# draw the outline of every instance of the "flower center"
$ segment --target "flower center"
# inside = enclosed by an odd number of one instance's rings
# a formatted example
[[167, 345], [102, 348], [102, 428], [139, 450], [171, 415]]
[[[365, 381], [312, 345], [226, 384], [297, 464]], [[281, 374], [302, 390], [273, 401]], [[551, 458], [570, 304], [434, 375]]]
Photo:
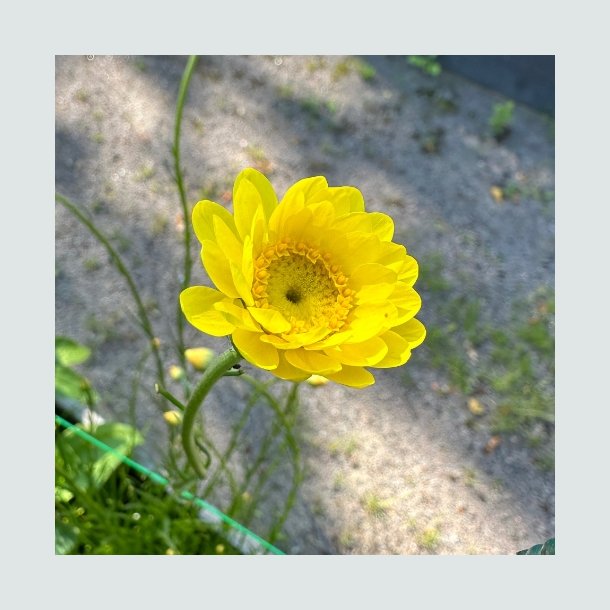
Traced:
[[337, 265], [332, 264], [330, 254], [321, 252], [307, 244], [286, 238], [276, 244], [267, 246], [255, 261], [253, 292], [256, 306], [260, 308], [273, 308], [279, 310], [292, 325], [290, 333], [304, 332], [314, 327], [326, 327], [330, 332], [339, 330], [343, 327], [352, 305], [354, 293], [348, 286], [348, 281]]

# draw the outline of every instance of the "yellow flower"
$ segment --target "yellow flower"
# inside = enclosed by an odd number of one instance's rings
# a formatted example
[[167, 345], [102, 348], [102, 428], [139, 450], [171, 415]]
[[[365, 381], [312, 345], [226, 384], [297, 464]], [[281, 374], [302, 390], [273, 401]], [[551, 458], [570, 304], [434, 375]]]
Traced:
[[389, 368], [403, 365], [425, 337], [425, 327], [414, 317], [421, 307], [421, 299], [413, 287], [418, 275], [418, 265], [403, 246], [392, 242], [393, 220], [381, 212], [366, 213], [361, 192], [352, 186], [329, 187], [324, 177], [305, 178], [290, 187], [280, 202], [266, 177], [254, 169], [245, 169], [236, 179], [233, 191], [234, 215], [213, 201], [204, 200], [197, 203], [192, 214], [194, 230], [202, 246], [202, 262], [216, 289], [204, 286], [189, 287], [180, 294], [181, 307], [188, 321], [200, 331], [215, 336], [231, 335], [234, 345], [245, 359], [283, 379], [304, 380], [315, 374], [345, 385], [360, 388], [374, 384], [374, 377], [365, 367]]

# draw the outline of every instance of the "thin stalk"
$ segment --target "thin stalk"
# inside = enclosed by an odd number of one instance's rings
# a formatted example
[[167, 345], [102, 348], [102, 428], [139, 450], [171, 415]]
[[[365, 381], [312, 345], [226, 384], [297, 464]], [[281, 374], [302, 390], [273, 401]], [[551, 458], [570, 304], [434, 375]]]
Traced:
[[[288, 447], [292, 456], [293, 481], [285, 503], [284, 509], [271, 531], [270, 536], [275, 538], [281, 529], [296, 500], [297, 492], [303, 477], [300, 454], [300, 448], [293, 434], [292, 429], [296, 415], [298, 403], [298, 392], [299, 384], [294, 383], [287, 398], [284, 411], [277, 401], [269, 391], [265, 385], [258, 380], [248, 375], [243, 375], [244, 379], [258, 391], [265, 396], [285, 431], [284, 442]], [[267, 470], [265, 480], [258, 482], [253, 494], [258, 494], [264, 482], [277, 465], [274, 460]], [[252, 505], [256, 504], [253, 500]]]
[[182, 442], [188, 461], [198, 475], [204, 478], [206, 470], [199, 457], [195, 435], [194, 424], [201, 404], [213, 386], [230, 368], [241, 360], [241, 356], [234, 348], [230, 348], [216, 357], [207, 367], [193, 393], [187, 403], [183, 414], [182, 435]]
[[259, 396], [259, 393], [256, 389], [250, 396], [243, 413], [238, 421], [233, 427], [232, 434], [219, 466], [210, 479], [205, 489], [202, 493], [202, 497], [206, 497], [210, 494], [221, 475], [224, 469], [222, 466], [227, 464], [238, 442], [239, 434], [243, 429], [252, 410]]
[[155, 361], [157, 372], [157, 376], [163, 386], [165, 384], [164, 373], [159, 351], [159, 347], [149, 318], [140, 296], [139, 292], [131, 275], [119, 255], [110, 243], [108, 239], [100, 232], [92, 221], [72, 202], [66, 197], [56, 193], [55, 199], [73, 214], [77, 219], [81, 221], [94, 236], [104, 247], [108, 253], [112, 262], [126, 281], [137, 308], [139, 320], [143, 330], [150, 341]]
[[[186, 289], [190, 283], [192, 265], [191, 252], [191, 234], [186, 193], [181, 165], [180, 144], [182, 117], [186, 96], [193, 71], [197, 61], [197, 56], [190, 56], [188, 60], [180, 83], [176, 108], [173, 145], [172, 152], [174, 163], [174, 175], [179, 194], [184, 223], [183, 239], [184, 249], [184, 263], [181, 290]], [[184, 337], [184, 317], [178, 300], [176, 318], [178, 332], [177, 345], [178, 354], [182, 367], [186, 369]]]

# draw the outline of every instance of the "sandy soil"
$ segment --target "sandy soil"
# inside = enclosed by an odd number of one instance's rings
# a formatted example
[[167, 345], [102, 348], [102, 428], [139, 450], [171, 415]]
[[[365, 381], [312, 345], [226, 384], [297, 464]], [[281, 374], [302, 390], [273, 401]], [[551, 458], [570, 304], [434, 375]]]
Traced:
[[[350, 57], [201, 57], [192, 81], [184, 117], [182, 153], [190, 202], [196, 202], [205, 192], [228, 205], [233, 178], [247, 165], [266, 172], [279, 194], [299, 178], [322, 173], [334, 185], [352, 184], [363, 192], [368, 210], [389, 212], [396, 222], [396, 237], [432, 274], [416, 285], [424, 300], [420, 318], [431, 329], [453, 332], [445, 304], [463, 299], [478, 303], [478, 324], [510, 329], [516, 305], [554, 286], [554, 146], [551, 121], [545, 116], [517, 104], [511, 134], [500, 143], [490, 136], [487, 123], [493, 104], [505, 100], [499, 95], [446, 72], [434, 79], [409, 66], [404, 57], [366, 57], [374, 76]], [[495, 434], [493, 414], [500, 407], [493, 389], [484, 385], [464, 394], [425, 344], [404, 368], [381, 371], [374, 386], [361, 392], [330, 384], [320, 388], [302, 387], [299, 431], [307, 475], [281, 545], [288, 553], [373, 554], [510, 554], [554, 536], [554, 466], [540, 467], [533, 435], [553, 448], [553, 424], [530, 424], [530, 430]], [[169, 167], [176, 96], [186, 57], [94, 57], [58, 57], [56, 63], [56, 189], [88, 209], [131, 266], [164, 347], [172, 341], [181, 264], [181, 223], [177, 195]], [[94, 347], [94, 356], [84, 369], [103, 398], [98, 409], [105, 418], [125, 418], [132, 373], [144, 341], [129, 315], [133, 308], [128, 294], [101, 247], [65, 209], [56, 207], [56, 331]], [[138, 422], [152, 437], [165, 426], [147, 396], [141, 395], [137, 407]], [[471, 367], [485, 359], [489, 346], [463, 343], [463, 358]], [[519, 197], [495, 199], [491, 187], [511, 184], [519, 188]], [[239, 399], [239, 390], [221, 388], [216, 397], [223, 408]], [[485, 412], [474, 416], [467, 403], [475, 395]], [[140, 458], [155, 463], [155, 444], [146, 446]], [[206, 283], [204, 270], [195, 265], [193, 284]], [[202, 336], [188, 327], [189, 345], [202, 344]], [[555, 381], [541, 371], [539, 380], [551, 393]], [[210, 417], [222, 433], [222, 416], [212, 413]], [[225, 342], [209, 339], [208, 344], [221, 350]]]

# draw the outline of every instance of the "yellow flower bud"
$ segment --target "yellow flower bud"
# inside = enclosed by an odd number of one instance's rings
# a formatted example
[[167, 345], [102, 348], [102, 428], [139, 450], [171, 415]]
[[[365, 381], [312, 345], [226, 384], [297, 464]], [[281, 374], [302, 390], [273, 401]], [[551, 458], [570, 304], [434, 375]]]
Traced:
[[179, 380], [183, 378], [184, 376], [184, 370], [180, 367], [176, 365], [171, 365], [168, 370], [169, 370], [169, 374], [172, 379], [175, 380]]
[[224, 553], [225, 548], [223, 544], [219, 544], [215, 547], [216, 553], [216, 554], [220, 554]]
[[308, 384], [312, 385], [313, 386], [320, 386], [325, 384], [328, 383], [328, 379], [322, 376], [315, 374], [313, 374], [306, 380]]
[[180, 424], [182, 420], [182, 413], [174, 410], [170, 410], [163, 413], [163, 417], [167, 423], [173, 426], [176, 426]]
[[187, 361], [198, 371], [204, 371], [214, 356], [214, 351], [205, 347], [200, 347], [196, 348], [192, 348], [186, 349], [184, 353]]

